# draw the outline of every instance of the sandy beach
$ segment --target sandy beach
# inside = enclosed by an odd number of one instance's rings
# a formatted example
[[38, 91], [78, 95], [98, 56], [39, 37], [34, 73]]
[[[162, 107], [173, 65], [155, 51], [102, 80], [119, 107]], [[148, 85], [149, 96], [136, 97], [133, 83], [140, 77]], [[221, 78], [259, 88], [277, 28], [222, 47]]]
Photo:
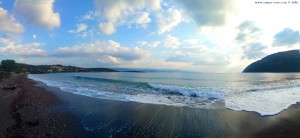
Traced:
[[233, 137], [267, 137], [300, 136], [300, 121], [299, 117], [300, 112], [300, 108], [299, 104], [293, 105], [286, 110], [277, 115], [263, 117], [256, 113], [252, 112], [236, 111], [225, 109], [218, 109], [214, 110], [160, 105], [148, 104], [100, 99], [87, 97], [61, 91], [59, 89], [46, 86], [41, 83], [33, 81], [27, 78], [25, 74], [20, 75], [13, 75], [8, 79], [2, 80], [0, 94], [0, 137]]
[[1, 117], [0, 124], [0, 137], [71, 137], [78, 136], [82, 133], [74, 130], [78, 126], [72, 115], [65, 112], [58, 112], [52, 111], [52, 108], [62, 103], [51, 93], [40, 87], [36, 87], [34, 81], [28, 79], [25, 74], [20, 75], [13, 75], [9, 78], [5, 79], [1, 82], [0, 99], [0, 113]]

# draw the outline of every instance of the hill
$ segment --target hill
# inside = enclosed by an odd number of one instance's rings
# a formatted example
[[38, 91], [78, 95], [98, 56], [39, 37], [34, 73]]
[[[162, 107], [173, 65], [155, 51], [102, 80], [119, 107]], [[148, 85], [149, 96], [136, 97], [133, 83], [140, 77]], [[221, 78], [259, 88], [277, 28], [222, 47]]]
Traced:
[[23, 72], [27, 72], [35, 74], [36, 73], [52, 73], [69, 72], [117, 72], [117, 71], [112, 69], [106, 68], [83, 68], [74, 66], [70, 66], [56, 65], [33, 65], [23, 64], [17, 63], [20, 70], [21, 68]]
[[3, 60], [1, 63], [0, 71], [8, 72], [12, 72], [21, 73], [21, 72], [28, 73], [36, 74], [47, 73], [52, 73], [71, 72], [119, 72], [115, 70], [107, 68], [84, 68], [73, 66], [67, 66], [56, 64], [58, 65], [34, 65], [19, 63], [15, 63], [15, 61], [13, 60]]
[[246, 67], [243, 72], [245, 73], [250, 72], [300, 72], [300, 51], [298, 50], [292, 50], [290, 51], [280, 52], [267, 56], [262, 59], [255, 62]]

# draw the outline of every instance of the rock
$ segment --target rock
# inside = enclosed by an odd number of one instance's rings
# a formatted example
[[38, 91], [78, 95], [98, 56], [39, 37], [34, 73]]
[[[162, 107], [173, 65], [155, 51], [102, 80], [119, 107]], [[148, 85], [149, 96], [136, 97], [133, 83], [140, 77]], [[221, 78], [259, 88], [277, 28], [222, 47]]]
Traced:
[[1, 89], [6, 90], [15, 90], [17, 88], [16, 85], [17, 84], [5, 84], [1, 86], [0, 85]]

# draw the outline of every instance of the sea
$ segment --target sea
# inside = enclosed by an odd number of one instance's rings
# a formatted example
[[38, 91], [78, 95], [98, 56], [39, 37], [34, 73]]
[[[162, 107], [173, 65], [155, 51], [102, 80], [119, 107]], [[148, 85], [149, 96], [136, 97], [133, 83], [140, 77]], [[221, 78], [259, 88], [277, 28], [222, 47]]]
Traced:
[[31, 79], [42, 82], [49, 86], [58, 88], [67, 93], [102, 99], [131, 102], [180, 107], [196, 108], [212, 110], [219, 109], [227, 109], [239, 111], [246, 111], [255, 112], [263, 116], [275, 115], [286, 109], [291, 105], [300, 102], [300, 74], [294, 73], [208, 73], [186, 72], [99, 72], [97, 73], [62, 73], [40, 74], [31, 74], [27, 76]]

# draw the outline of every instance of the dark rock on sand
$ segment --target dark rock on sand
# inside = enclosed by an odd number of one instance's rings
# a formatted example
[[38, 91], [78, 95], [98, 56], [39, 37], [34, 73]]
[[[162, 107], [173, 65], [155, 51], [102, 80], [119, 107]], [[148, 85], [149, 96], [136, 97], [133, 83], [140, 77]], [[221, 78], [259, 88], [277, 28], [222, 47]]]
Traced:
[[16, 85], [17, 84], [3, 84], [5, 85], [0, 85], [0, 88], [4, 90], [15, 90], [17, 88]]

